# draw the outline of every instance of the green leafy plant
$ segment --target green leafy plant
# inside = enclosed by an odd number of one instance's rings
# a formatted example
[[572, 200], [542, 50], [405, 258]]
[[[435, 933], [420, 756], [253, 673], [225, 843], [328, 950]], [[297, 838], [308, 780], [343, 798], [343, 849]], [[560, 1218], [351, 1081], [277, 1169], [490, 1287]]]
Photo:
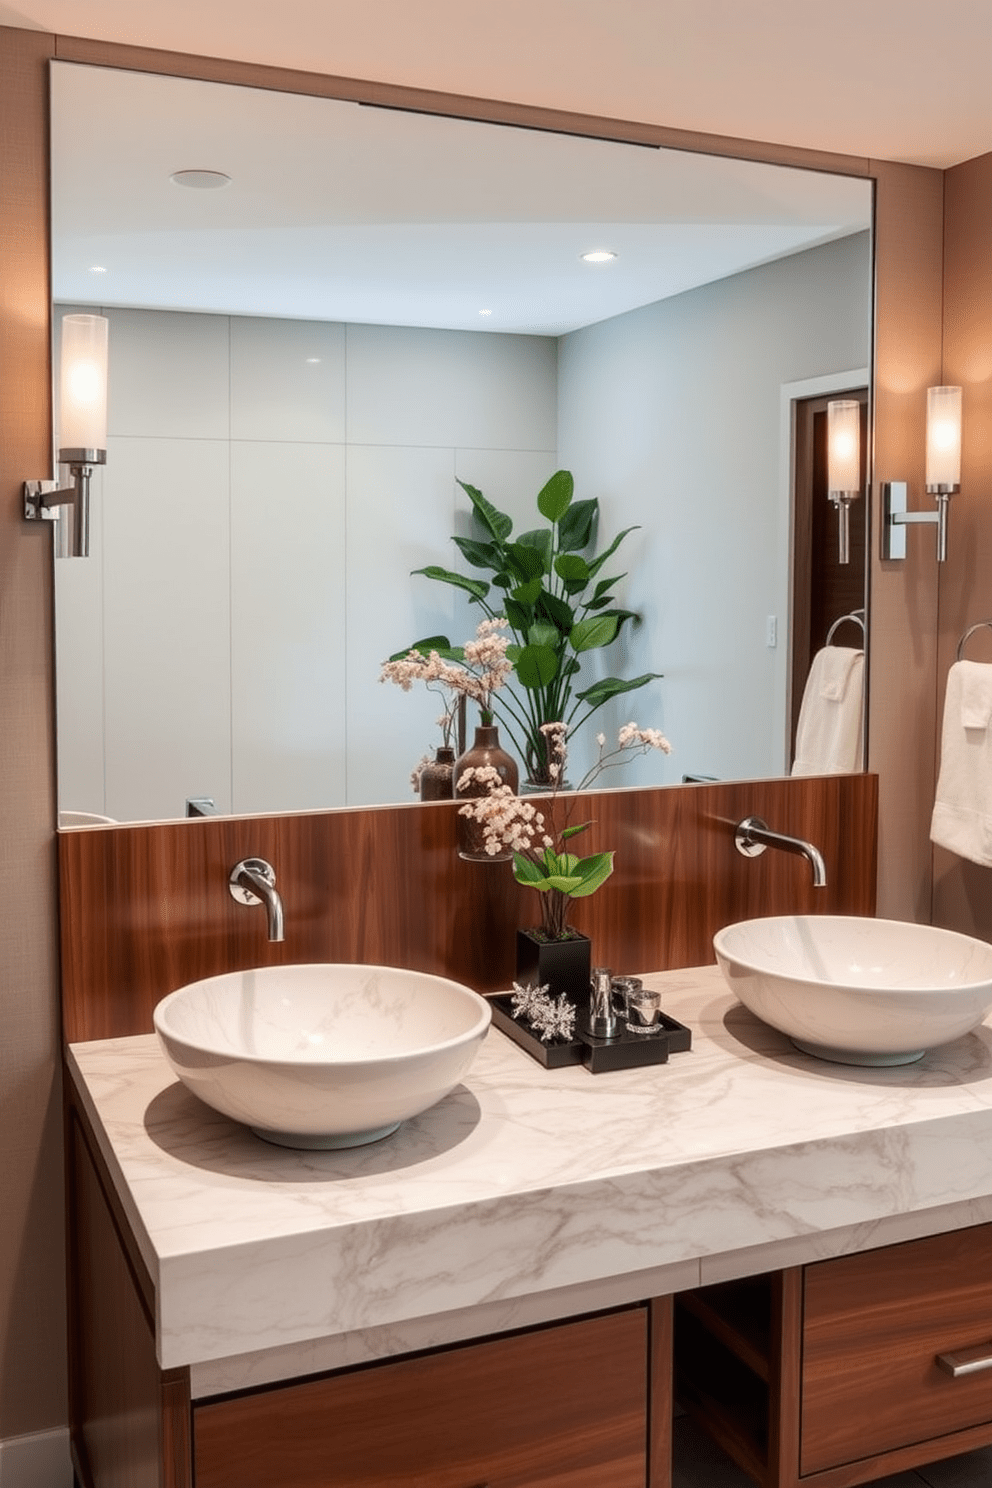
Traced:
[[[471, 568], [491, 573], [491, 579], [469, 576], [432, 564], [413, 572], [462, 590], [491, 619], [504, 615], [513, 639], [505, 652], [513, 675], [492, 702], [493, 710], [525, 761], [528, 778], [540, 784], [549, 783], [547, 742], [540, 725], [562, 721], [572, 733], [613, 697], [639, 689], [662, 674], [650, 672], [629, 680], [610, 675], [576, 691], [582, 655], [614, 644], [625, 625], [638, 619], [635, 612], [616, 606], [614, 590], [625, 574], [602, 575], [606, 564], [634, 528], [623, 529], [601, 553], [593, 557], [599, 518], [598, 499], [575, 501], [572, 473], [559, 469], [537, 495], [537, 508], [547, 525], [514, 535], [512, 518], [495, 507], [475, 486], [459, 481], [472, 504], [480, 535], [472, 538], [456, 536], [452, 539]], [[446, 636], [432, 636], [415, 643], [415, 648], [454, 661], [464, 661], [463, 648], [453, 647]]]

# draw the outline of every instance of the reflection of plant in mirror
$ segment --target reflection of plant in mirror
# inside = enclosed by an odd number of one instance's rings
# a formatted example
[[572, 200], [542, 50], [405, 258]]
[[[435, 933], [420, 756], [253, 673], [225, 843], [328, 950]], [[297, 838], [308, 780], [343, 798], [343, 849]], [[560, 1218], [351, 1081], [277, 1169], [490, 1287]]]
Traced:
[[[575, 692], [581, 654], [612, 645], [626, 622], [639, 618], [632, 611], [616, 607], [613, 589], [625, 575], [599, 577], [606, 563], [633, 528], [624, 529], [600, 555], [593, 557], [599, 513], [598, 499], [573, 501], [574, 482], [570, 471], [556, 471], [537, 496], [537, 509], [548, 525], [513, 536], [513, 520], [493, 506], [476, 487], [461, 481], [482, 531], [482, 538], [452, 538], [471, 567], [492, 572], [492, 580], [470, 577], [433, 565], [414, 571], [462, 590], [492, 618], [503, 614], [514, 637], [505, 654], [512, 667], [512, 677], [491, 706], [524, 758], [529, 779], [539, 784], [550, 784], [548, 750], [541, 724], [561, 721], [573, 732], [612, 697], [638, 689], [662, 674], [648, 673], [629, 680], [606, 676]], [[447, 637], [435, 636], [415, 643], [418, 651], [432, 650], [452, 662], [465, 660], [465, 649], [452, 647]], [[500, 591], [495, 604], [489, 599], [493, 589]]]
[[[568, 851], [565, 843], [590, 828], [591, 820], [573, 826], [570, 820], [578, 795], [569, 793], [561, 810], [559, 793], [567, 760], [566, 726], [560, 722], [541, 725], [552, 791], [543, 811], [533, 801], [519, 799], [491, 766], [469, 767], [455, 784], [460, 792], [475, 785], [484, 787], [487, 793], [462, 805], [458, 813], [477, 823], [482, 828], [484, 853], [501, 858], [511, 848], [516, 882], [539, 891], [542, 915], [541, 934], [547, 940], [567, 940], [575, 935], [568, 918], [572, 899], [590, 896], [612, 874], [614, 853], [610, 851], [581, 858]], [[616, 747], [607, 752], [604, 735], [597, 736], [598, 759], [579, 783], [577, 792], [589, 787], [603, 770], [619, 763], [625, 754], [647, 752], [654, 748], [668, 755], [672, 747], [659, 730], [639, 728], [630, 722], [620, 730]]]
[[[508, 638], [500, 633], [506, 626], [505, 618], [496, 617], [479, 623], [475, 639], [460, 648], [452, 648], [446, 637], [431, 638], [406, 652], [395, 655], [382, 665], [379, 682], [392, 681], [408, 692], [414, 681], [423, 681], [429, 690], [441, 691], [443, 695], [460, 694], [470, 697], [478, 703], [483, 724], [492, 724], [495, 692], [504, 685], [512, 670], [507, 654], [509, 647]], [[438, 721], [444, 731], [445, 744], [449, 744], [456, 706], [452, 702], [443, 717]], [[444, 643], [443, 655], [433, 642]]]

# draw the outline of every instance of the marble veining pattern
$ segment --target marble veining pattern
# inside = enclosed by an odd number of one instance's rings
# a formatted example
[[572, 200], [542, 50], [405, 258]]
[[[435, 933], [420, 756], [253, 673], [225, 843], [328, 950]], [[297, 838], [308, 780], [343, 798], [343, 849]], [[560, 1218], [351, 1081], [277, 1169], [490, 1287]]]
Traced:
[[491, 1031], [462, 1087], [381, 1144], [342, 1152], [298, 1153], [274, 1149], [200, 1103], [175, 1081], [151, 1036], [72, 1046], [70, 1062], [157, 1285], [160, 1362], [167, 1367], [397, 1328], [483, 1305], [498, 1308], [553, 1292], [572, 1298], [619, 1277], [657, 1291], [669, 1267], [685, 1286], [686, 1267], [729, 1269], [742, 1251], [752, 1271], [831, 1253], [886, 1241], [889, 1227], [934, 1210], [934, 1229], [947, 1228], [955, 1213], [987, 1217], [982, 1204], [992, 1196], [992, 1030], [986, 1025], [910, 1067], [878, 1070], [825, 1065], [804, 1055], [734, 1002], [715, 967], [651, 976], [666, 1009], [693, 1029], [693, 1050], [664, 1066], [592, 1077], [582, 1067], [547, 1073], [496, 1031]]

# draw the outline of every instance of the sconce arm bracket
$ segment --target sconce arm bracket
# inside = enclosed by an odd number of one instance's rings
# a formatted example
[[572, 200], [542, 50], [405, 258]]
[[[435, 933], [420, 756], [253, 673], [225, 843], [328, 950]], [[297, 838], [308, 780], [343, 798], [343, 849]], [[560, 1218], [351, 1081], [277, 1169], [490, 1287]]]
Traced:
[[881, 539], [883, 560], [905, 560], [907, 552], [907, 540], [904, 528], [909, 525], [937, 525], [937, 558], [942, 562], [946, 559], [947, 536], [947, 512], [949, 497], [957, 488], [934, 488], [933, 493], [938, 505], [934, 511], [908, 511], [908, 482], [882, 482], [882, 508]]
[[57, 480], [34, 480], [23, 482], [24, 517], [28, 520], [46, 520], [53, 521], [58, 519], [60, 506], [73, 504], [76, 499], [76, 486], [60, 487]]
[[107, 463], [104, 449], [72, 447], [58, 450], [58, 465], [68, 465], [72, 476], [72, 486], [63, 487], [55, 480], [27, 481], [22, 484], [25, 520], [57, 520], [61, 506], [72, 506], [73, 512], [71, 556], [84, 557], [89, 556], [89, 531], [90, 483], [93, 467]]

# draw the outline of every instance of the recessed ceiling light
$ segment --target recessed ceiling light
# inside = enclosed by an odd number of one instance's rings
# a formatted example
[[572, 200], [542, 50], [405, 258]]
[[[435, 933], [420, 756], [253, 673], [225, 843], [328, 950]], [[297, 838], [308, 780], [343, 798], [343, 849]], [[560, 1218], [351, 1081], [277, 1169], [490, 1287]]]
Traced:
[[106, 266], [97, 265], [93, 265], [89, 267], [89, 272], [96, 274], [106, 273], [107, 271]]
[[492, 315], [492, 309], [479, 309], [479, 316], [487, 317]]
[[616, 259], [617, 255], [614, 251], [605, 249], [587, 251], [580, 255], [582, 261], [594, 264], [601, 264]]
[[174, 184], [192, 189], [205, 190], [215, 190], [224, 188], [231, 183], [231, 177], [223, 172], [212, 170], [192, 169], [178, 171], [172, 174], [169, 179]]
[[319, 364], [323, 360], [319, 357], [308, 357], [306, 360], [307, 364]]

